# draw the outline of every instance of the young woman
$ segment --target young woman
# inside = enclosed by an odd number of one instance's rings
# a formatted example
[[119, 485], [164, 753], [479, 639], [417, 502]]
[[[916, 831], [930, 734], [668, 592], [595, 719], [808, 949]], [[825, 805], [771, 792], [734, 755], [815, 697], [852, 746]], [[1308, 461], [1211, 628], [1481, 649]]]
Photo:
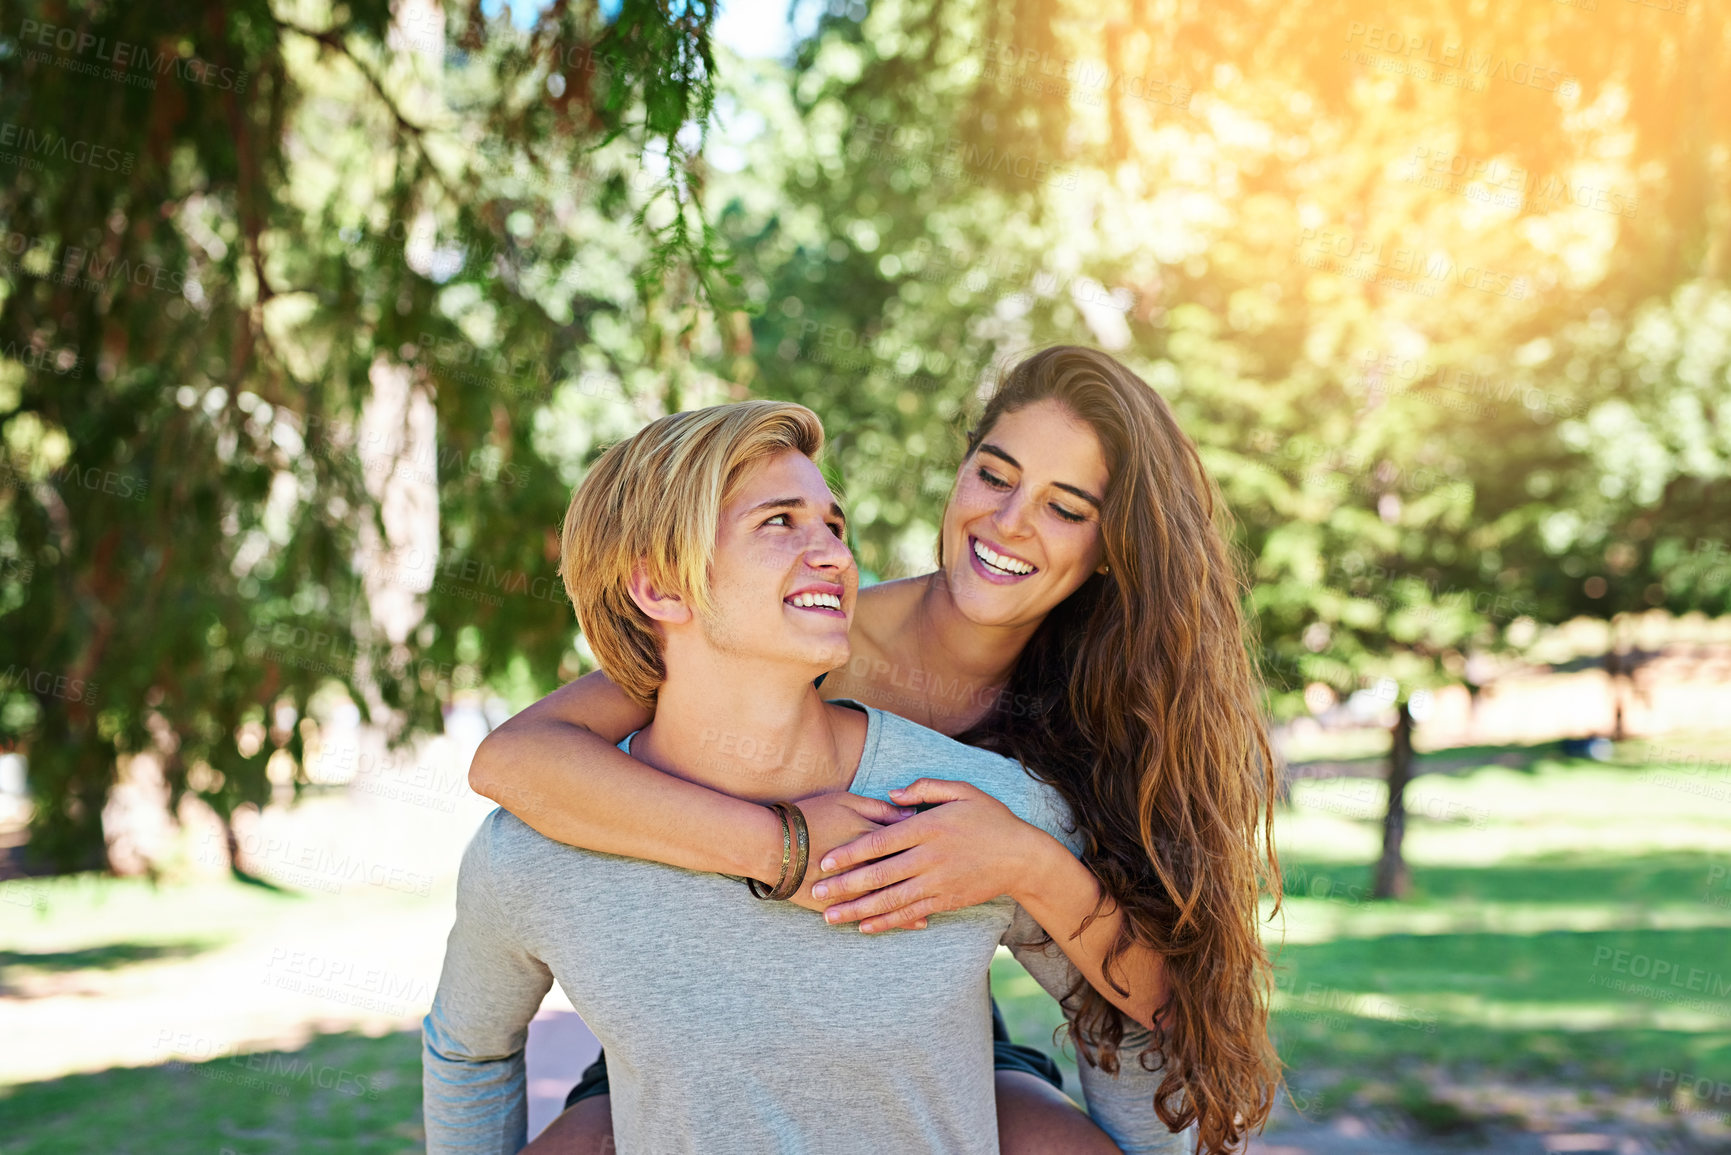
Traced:
[[[825, 696], [852, 698], [1017, 759], [1064, 795], [1086, 843], [1083, 861], [976, 789], [922, 778], [895, 797], [904, 808], [942, 803], [916, 815], [844, 793], [799, 800], [810, 827], [812, 871], [797, 902], [874, 933], [1008, 893], [1040, 923], [1084, 979], [1064, 1007], [1084, 1059], [1114, 1073], [1125, 1060], [1162, 1073], [1152, 1107], [1168, 1129], [1195, 1126], [1202, 1153], [1236, 1151], [1267, 1117], [1281, 1074], [1267, 1032], [1268, 962], [1258, 935], [1258, 894], [1280, 884], [1272, 837], [1273, 760], [1243, 634], [1238, 573], [1218, 524], [1215, 489], [1164, 401], [1124, 365], [1098, 351], [1064, 345], [1034, 354], [1009, 371], [973, 431], [941, 524], [937, 572], [860, 590], [851, 631], [853, 658], [823, 682]], [[553, 693], [498, 728], [476, 752], [470, 783], [548, 837], [582, 847], [701, 870], [774, 878], [782, 851], [778, 819], [767, 809], [649, 769], [611, 744], [649, 719], [621, 691], [593, 673]], [[1081, 1151], [1101, 1138], [1072, 1103], [1036, 1076], [1046, 1057], [1001, 1047], [997, 1087], [1002, 1151]], [[560, 1123], [561, 1141], [600, 1144], [608, 1127], [603, 1078], [585, 1077]], [[1128, 1037], [1146, 1041], [1135, 1054], [1119, 1054]]]

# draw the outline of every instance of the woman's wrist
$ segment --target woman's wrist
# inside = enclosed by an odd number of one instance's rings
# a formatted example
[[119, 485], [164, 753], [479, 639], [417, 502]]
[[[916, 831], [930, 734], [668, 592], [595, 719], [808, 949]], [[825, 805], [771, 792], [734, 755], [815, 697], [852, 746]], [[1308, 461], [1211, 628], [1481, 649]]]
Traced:
[[739, 829], [743, 836], [736, 840], [730, 839], [730, 848], [736, 852], [732, 870], [723, 871], [774, 885], [782, 869], [784, 841], [782, 820], [771, 807], [755, 803], [746, 803], [751, 812], [742, 814], [744, 825]]
[[1030, 824], [1014, 877], [1014, 888], [1006, 892], [1036, 919], [1044, 924], [1042, 913], [1050, 914], [1066, 906], [1065, 897], [1074, 895], [1079, 887], [1095, 882], [1092, 874], [1058, 839]]

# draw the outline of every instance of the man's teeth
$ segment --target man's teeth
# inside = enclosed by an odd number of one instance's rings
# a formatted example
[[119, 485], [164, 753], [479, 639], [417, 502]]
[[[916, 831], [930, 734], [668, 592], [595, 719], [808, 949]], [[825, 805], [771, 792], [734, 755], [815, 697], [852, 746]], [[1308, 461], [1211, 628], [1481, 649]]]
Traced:
[[1025, 562], [996, 553], [977, 539], [974, 540], [974, 552], [984, 563], [993, 568], [1007, 573], [1018, 574], [1028, 574], [1034, 572], [1035, 567]]
[[802, 593], [787, 599], [793, 606], [806, 608], [820, 606], [838, 610], [842, 609], [840, 598], [835, 595], [824, 593]]

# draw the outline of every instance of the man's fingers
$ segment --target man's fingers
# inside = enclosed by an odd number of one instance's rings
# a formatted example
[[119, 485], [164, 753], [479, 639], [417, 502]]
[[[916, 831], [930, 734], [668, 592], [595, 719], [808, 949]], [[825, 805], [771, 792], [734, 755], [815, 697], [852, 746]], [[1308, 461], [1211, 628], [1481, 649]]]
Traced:
[[869, 832], [827, 853], [818, 865], [824, 873], [844, 871], [864, 863], [903, 851], [916, 843], [918, 828], [898, 823]]

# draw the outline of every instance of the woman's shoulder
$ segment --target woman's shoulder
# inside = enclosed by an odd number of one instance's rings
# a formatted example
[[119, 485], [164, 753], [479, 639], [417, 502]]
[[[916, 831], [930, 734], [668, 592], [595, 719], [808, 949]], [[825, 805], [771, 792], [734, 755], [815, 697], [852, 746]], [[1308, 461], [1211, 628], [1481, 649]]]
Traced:
[[853, 631], [857, 640], [863, 640], [879, 651], [885, 650], [887, 639], [894, 637], [907, 625], [923, 591], [928, 575], [878, 583], [860, 590], [857, 598]]
[[884, 671], [899, 660], [894, 640], [904, 629], [919, 595], [919, 578], [880, 583], [860, 590], [850, 631], [851, 656], [848, 663], [827, 675], [822, 686], [825, 696], [853, 697], [873, 706], [883, 703], [872, 670]]

